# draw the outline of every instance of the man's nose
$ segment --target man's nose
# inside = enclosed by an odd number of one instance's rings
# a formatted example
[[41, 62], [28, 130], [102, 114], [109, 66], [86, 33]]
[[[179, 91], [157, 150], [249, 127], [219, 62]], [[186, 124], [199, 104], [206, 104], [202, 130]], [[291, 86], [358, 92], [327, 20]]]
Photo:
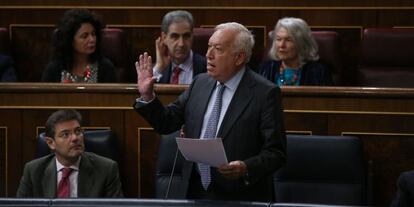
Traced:
[[206, 58], [212, 58], [212, 55], [213, 51], [212, 53], [213, 49], [212, 51], [213, 47], [208, 47], [206, 54]]
[[183, 46], [184, 44], [184, 37], [182, 36], [180, 36], [178, 40], [178, 44], [179, 46]]

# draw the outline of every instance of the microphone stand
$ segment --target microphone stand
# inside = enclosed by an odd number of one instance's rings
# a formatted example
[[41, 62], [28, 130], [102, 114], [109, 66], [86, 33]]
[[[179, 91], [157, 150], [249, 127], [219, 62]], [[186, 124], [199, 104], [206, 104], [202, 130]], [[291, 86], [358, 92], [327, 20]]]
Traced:
[[[175, 168], [178, 156], [178, 150], [179, 152], [178, 145], [175, 153], [175, 155], [174, 160], [171, 172], [169, 179], [167, 188], [164, 199], [168, 199], [169, 193], [171, 188], [172, 180], [173, 182]], [[180, 136], [182, 139], [185, 135], [184, 134], [184, 124], [181, 128], [180, 132]]]
[[173, 165], [169, 180], [167, 188], [164, 199], [168, 199], [169, 194], [172, 182], [173, 181], [175, 168], [178, 155], [178, 146], [176, 150], [176, 151]]

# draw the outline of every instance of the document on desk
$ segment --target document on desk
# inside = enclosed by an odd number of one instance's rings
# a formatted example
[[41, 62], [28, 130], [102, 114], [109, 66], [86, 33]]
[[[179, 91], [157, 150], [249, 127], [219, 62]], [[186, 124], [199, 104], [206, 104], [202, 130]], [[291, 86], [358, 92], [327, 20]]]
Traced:
[[185, 158], [190, 161], [204, 163], [214, 167], [218, 167], [223, 164], [227, 164], [228, 163], [222, 140], [221, 138], [202, 139], [194, 138], [181, 138], [177, 137], [176, 139], [177, 145], [180, 151]]

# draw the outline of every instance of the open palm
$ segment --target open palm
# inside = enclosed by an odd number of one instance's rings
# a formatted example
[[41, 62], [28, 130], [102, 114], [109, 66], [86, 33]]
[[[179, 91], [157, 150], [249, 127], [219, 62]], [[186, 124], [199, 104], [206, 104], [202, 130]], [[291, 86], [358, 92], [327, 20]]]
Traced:
[[137, 84], [138, 90], [141, 95], [145, 102], [146, 101], [152, 100], [153, 96], [153, 86], [156, 79], [153, 75], [152, 66], [152, 60], [151, 55], [150, 57], [146, 51], [144, 54], [139, 55], [139, 59], [138, 60], [135, 64], [136, 69], [138, 78], [137, 79]]

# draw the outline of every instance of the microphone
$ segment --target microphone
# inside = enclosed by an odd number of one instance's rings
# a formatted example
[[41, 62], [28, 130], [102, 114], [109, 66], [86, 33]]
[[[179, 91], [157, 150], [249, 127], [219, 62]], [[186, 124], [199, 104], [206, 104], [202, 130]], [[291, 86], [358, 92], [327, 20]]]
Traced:
[[[168, 199], [169, 193], [171, 188], [172, 180], [173, 182], [175, 168], [178, 156], [178, 150], [179, 152], [178, 145], [175, 153], [175, 155], [174, 160], [171, 172], [169, 179], [168, 184], [165, 195], [164, 199]], [[185, 137], [184, 129], [184, 125], [183, 125], [180, 130], [180, 135], [178, 135], [182, 138]]]

